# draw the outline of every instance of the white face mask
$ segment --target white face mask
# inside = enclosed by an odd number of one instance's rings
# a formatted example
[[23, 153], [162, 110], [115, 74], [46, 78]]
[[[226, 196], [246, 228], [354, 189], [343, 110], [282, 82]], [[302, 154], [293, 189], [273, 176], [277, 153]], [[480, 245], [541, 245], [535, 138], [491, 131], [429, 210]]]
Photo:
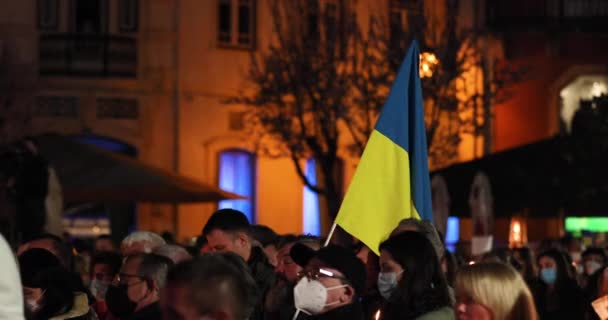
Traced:
[[[31, 313], [36, 313], [41, 307], [40, 303], [39, 302], [40, 299], [27, 299], [26, 298], [25, 303], [29, 311], [33, 312]], [[45, 294], [46, 290], [45, 289], [42, 293], [41, 297]]]
[[[39, 310], [41, 306], [39, 302], [41, 300], [31, 299], [25, 299], [25, 304], [28, 310], [34, 313]], [[42, 294], [46, 293], [46, 290], [45, 290], [41, 292], [43, 293]]]
[[589, 276], [593, 274], [603, 266], [598, 262], [594, 261], [586, 261], [585, 264], [585, 273]]
[[380, 272], [378, 275], [378, 279], [377, 284], [379, 292], [384, 299], [388, 300], [398, 285], [398, 276], [404, 271], [398, 272], [400, 273], [394, 272]]
[[109, 283], [104, 282], [97, 279], [93, 279], [91, 282], [90, 287], [91, 294], [96, 298], [100, 300], [105, 300], [105, 296], [108, 289]]
[[25, 302], [28, 309], [29, 310], [33, 313], [37, 312], [40, 308], [40, 306], [37, 301], [33, 300], [26, 300]]
[[306, 277], [303, 277], [294, 288], [294, 297], [295, 307], [305, 313], [311, 315], [315, 315], [320, 314], [325, 307], [341, 303], [337, 301], [330, 303], [326, 303], [329, 290], [337, 289], [347, 287], [347, 285], [343, 285], [327, 288], [326, 288], [317, 280], [310, 280]]

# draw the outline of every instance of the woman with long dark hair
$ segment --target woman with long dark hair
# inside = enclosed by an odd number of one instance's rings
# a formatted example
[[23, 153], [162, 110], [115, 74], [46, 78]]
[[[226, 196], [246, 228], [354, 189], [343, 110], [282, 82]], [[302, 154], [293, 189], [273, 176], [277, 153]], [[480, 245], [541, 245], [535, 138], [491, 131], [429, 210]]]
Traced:
[[60, 262], [53, 254], [43, 249], [31, 249], [26, 251], [19, 256], [19, 264], [28, 320], [68, 319], [75, 320], [92, 320], [97, 318], [93, 311], [89, 307], [87, 294], [77, 291], [79, 287], [74, 277]]
[[562, 252], [556, 249], [551, 249], [539, 255], [537, 259], [537, 263], [540, 281], [532, 289], [540, 319], [583, 319], [585, 312], [585, 298], [583, 292], [578, 286], [576, 281], [572, 276], [569, 270], [569, 266], [566, 258]]
[[512, 252], [512, 257], [515, 262], [517, 262], [516, 266], [518, 271], [528, 285], [532, 285], [536, 283], [537, 279], [537, 273], [534, 258], [533, 252], [527, 247], [514, 248]]
[[407, 231], [393, 236], [380, 245], [380, 265], [381, 271], [378, 278], [378, 288], [381, 294], [387, 302], [383, 309], [382, 319], [392, 320], [419, 319], [454, 319], [453, 311], [450, 305], [449, 289], [433, 246], [425, 236], [417, 232]]

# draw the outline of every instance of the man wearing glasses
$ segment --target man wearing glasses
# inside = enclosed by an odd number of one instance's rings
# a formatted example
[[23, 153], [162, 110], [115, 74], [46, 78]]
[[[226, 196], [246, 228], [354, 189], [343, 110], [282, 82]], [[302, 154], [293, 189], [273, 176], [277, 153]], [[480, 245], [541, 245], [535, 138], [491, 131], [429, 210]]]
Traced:
[[294, 301], [297, 309], [311, 316], [311, 319], [351, 319], [355, 320], [363, 319], [363, 312], [359, 298], [365, 289], [366, 274], [365, 267], [352, 251], [342, 247], [331, 245], [316, 251], [302, 244], [295, 244], [290, 251], [290, 255], [297, 264], [304, 268], [300, 275], [300, 279], [294, 289]]
[[123, 320], [161, 320], [162, 316], [159, 304], [159, 292], [164, 287], [168, 270], [173, 264], [171, 260], [165, 257], [154, 254], [140, 254], [127, 257], [113, 285], [109, 287], [106, 296], [106, 301], [111, 314]]

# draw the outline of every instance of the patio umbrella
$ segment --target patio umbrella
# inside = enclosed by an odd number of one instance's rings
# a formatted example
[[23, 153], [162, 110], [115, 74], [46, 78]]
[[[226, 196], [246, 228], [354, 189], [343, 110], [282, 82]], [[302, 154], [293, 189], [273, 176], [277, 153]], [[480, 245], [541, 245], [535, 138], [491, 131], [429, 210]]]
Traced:
[[103, 150], [93, 146], [80, 143], [68, 137], [55, 134], [45, 134], [33, 138], [38, 144], [40, 153], [55, 169], [63, 189], [64, 201], [68, 203], [81, 202], [130, 202], [139, 201], [143, 202], [172, 203], [214, 202], [226, 199], [244, 199], [241, 196], [221, 190], [217, 187], [147, 164], [139, 160]]

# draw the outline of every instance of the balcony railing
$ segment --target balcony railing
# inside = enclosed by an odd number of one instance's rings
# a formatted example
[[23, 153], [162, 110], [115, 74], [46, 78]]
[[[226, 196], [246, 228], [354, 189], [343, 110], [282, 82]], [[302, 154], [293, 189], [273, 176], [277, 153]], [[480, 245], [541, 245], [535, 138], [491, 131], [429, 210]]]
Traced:
[[564, 31], [608, 32], [608, 1], [604, 0], [487, 0], [487, 22], [489, 27], [497, 31], [515, 30]]
[[136, 40], [131, 37], [96, 34], [45, 34], [40, 36], [39, 49], [39, 71], [41, 75], [96, 77], [135, 77], [137, 68], [137, 49]]

